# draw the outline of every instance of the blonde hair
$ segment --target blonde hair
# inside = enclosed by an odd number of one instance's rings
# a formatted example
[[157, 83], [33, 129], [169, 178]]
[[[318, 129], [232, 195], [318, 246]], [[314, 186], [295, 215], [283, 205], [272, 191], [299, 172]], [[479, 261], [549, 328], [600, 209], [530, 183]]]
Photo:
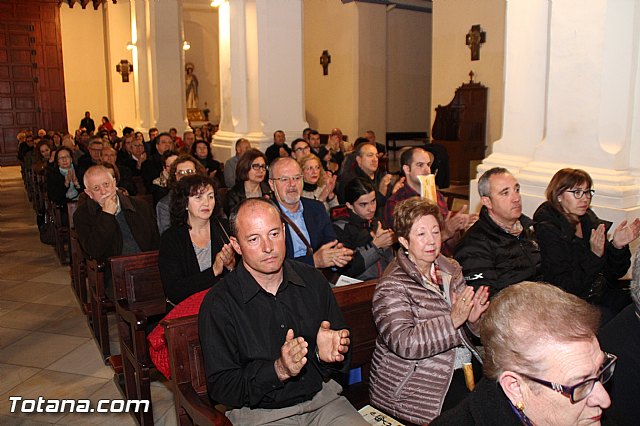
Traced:
[[307, 162], [312, 161], [316, 161], [321, 168], [317, 185], [319, 187], [323, 187], [325, 184], [325, 175], [321, 160], [317, 156], [313, 154], [308, 154], [298, 159], [298, 162], [302, 170], [304, 171], [304, 167]]
[[490, 306], [482, 317], [480, 334], [485, 350], [483, 370], [487, 378], [496, 380], [505, 371], [510, 370], [535, 375], [541, 373], [541, 362], [548, 353], [544, 345], [549, 342], [570, 342], [594, 339], [601, 320], [599, 310], [582, 299], [550, 284], [535, 282], [523, 282], [506, 288], [491, 300]]

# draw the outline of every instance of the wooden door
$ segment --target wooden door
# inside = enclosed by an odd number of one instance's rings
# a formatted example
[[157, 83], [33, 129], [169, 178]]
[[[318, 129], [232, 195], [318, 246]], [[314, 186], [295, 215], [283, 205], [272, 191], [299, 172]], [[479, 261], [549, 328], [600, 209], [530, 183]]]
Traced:
[[17, 164], [16, 154], [17, 146], [16, 133], [27, 128], [35, 133], [40, 128], [56, 130], [67, 130], [59, 14], [57, 1], [45, 0], [37, 0], [26, 2], [19, 0], [3, 0], [0, 4], [0, 165]]

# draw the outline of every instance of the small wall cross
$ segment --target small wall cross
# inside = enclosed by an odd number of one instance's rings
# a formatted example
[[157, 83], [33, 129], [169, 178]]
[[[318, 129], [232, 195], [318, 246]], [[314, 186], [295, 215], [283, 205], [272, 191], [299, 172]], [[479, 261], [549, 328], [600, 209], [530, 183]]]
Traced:
[[328, 75], [328, 69], [329, 65], [331, 62], [331, 56], [328, 51], [329, 50], [324, 50], [320, 58], [320, 64], [322, 65], [323, 69], [323, 75]]
[[481, 45], [486, 42], [486, 32], [482, 31], [481, 27], [478, 23], [478, 25], [473, 25], [470, 30], [466, 35], [466, 44], [471, 51], [471, 60], [474, 61], [481, 59], [479, 55]]

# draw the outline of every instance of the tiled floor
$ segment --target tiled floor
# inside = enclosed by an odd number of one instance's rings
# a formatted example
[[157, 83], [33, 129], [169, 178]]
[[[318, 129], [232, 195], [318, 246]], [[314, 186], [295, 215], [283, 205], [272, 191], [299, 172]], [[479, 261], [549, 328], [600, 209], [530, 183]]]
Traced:
[[[40, 396], [46, 399], [89, 399], [95, 402], [100, 399], [119, 399], [123, 398], [113, 379], [113, 372], [104, 363], [70, 285], [69, 266], [60, 266], [52, 247], [40, 243], [34, 214], [21, 181], [19, 167], [0, 167], [0, 424], [5, 425], [136, 425], [130, 414], [11, 413], [9, 396], [20, 396], [26, 399], [36, 399]], [[176, 425], [172, 394], [167, 382], [152, 382], [152, 396], [155, 424], [160, 425]], [[118, 352], [116, 328], [111, 326], [112, 350]]]

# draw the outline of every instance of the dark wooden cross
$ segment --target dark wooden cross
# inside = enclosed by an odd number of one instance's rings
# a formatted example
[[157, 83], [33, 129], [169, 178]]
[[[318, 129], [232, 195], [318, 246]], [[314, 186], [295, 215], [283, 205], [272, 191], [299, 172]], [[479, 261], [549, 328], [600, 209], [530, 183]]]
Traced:
[[328, 69], [329, 65], [331, 62], [331, 56], [328, 51], [329, 50], [324, 50], [320, 58], [320, 64], [322, 65], [323, 69], [323, 75], [328, 75]]
[[466, 35], [466, 44], [471, 51], [471, 60], [474, 61], [481, 59], [479, 54], [481, 45], [486, 42], [486, 32], [482, 31], [480, 25], [473, 25], [470, 30]]
[[121, 74], [122, 78], [122, 82], [129, 82], [129, 74], [134, 72], [133, 71], [133, 65], [129, 64], [128, 60], [125, 59], [120, 61], [120, 63], [116, 65], [116, 71]]

